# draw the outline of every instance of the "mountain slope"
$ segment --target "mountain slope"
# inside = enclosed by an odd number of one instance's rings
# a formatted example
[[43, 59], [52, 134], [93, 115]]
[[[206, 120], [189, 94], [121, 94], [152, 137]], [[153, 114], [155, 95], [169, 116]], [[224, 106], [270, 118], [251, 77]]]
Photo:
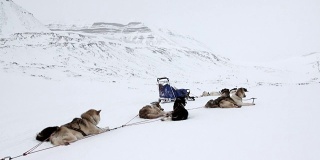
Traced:
[[[0, 62], [3, 69], [8, 72], [22, 72], [29, 75], [45, 77], [51, 79], [58, 75], [76, 76], [93, 77], [98, 78], [118, 76], [123, 77], [138, 77], [153, 78], [159, 76], [168, 76], [178, 72], [182, 77], [199, 72], [200, 68], [198, 68], [200, 64], [204, 64], [210, 66], [203, 71], [207, 71], [215, 67], [224, 67], [228, 60], [222, 57], [217, 56], [210, 51], [204, 50], [200, 50], [177, 45], [162, 45], [156, 46], [143, 43], [136, 43], [119, 40], [113, 40], [100, 36], [89, 34], [82, 34], [71, 32], [61, 32], [57, 33], [23, 33], [15, 34], [9, 38], [0, 39], [1, 58]], [[184, 70], [187, 65], [189, 70]]]
[[52, 24], [46, 26], [53, 31], [70, 31], [80, 33], [87, 33], [102, 36], [109, 39], [114, 40], [119, 40], [122, 42], [139, 44], [143, 44], [153, 46], [169, 46], [173, 47], [175, 46], [187, 48], [191, 49], [204, 50], [211, 50], [200, 42], [191, 37], [178, 34], [167, 29], [160, 28], [150, 25], [146, 25], [140, 22], [131, 22], [127, 24], [112, 23], [100, 22], [95, 22], [91, 26], [87, 25], [83, 26], [70, 25]]
[[0, 37], [6, 37], [10, 35], [15, 33], [32, 32], [48, 32], [51, 31], [47, 28], [36, 19], [32, 14], [16, 4], [11, 0], [0, 0]]
[[[245, 84], [252, 83], [261, 84], [268, 83], [275, 84], [280, 82], [287, 83], [293, 83], [308, 82], [312, 79], [317, 82], [318, 74], [308, 74], [309, 70], [304, 67], [297, 73], [295, 70], [284, 70], [282, 66], [277, 69], [271, 67], [252, 66], [246, 67], [233, 65], [230, 60], [216, 54], [202, 43], [188, 36], [181, 35], [166, 29], [156, 27], [138, 22], [133, 22], [126, 24], [99, 22], [89, 25], [82, 26], [54, 24], [46, 25], [53, 31], [41, 33], [43, 26], [29, 13], [9, 0], [7, 1], [1, 0], [1, 20], [1, 32], [8, 34], [12, 32], [16, 32], [20, 29], [14, 29], [10, 31], [4, 31], [14, 24], [29, 31], [37, 31], [34, 33], [16, 33], [6, 38], [0, 38], [0, 69], [5, 72], [22, 74], [28, 76], [39, 77], [47, 79], [63, 79], [69, 77], [78, 78], [93, 79], [101, 81], [112, 81], [116, 78], [126, 79], [131, 78], [153, 79], [164, 76], [171, 77], [180, 77], [176, 80], [182, 81], [191, 77], [196, 80], [217, 84], [232, 82], [236, 78], [239, 84]], [[263, 76], [257, 76], [260, 72], [264, 73]], [[10, 19], [5, 17], [13, 15]], [[317, 67], [317, 63], [312, 66]], [[298, 74], [300, 78], [295, 78]]]
[[269, 67], [277, 68], [283, 71], [287, 71], [293, 73], [294, 75], [293, 79], [307, 79], [307, 82], [315, 82], [320, 80], [320, 52], [315, 52], [307, 54], [301, 56], [297, 56], [286, 59], [274, 61], [274, 62], [268, 64]]

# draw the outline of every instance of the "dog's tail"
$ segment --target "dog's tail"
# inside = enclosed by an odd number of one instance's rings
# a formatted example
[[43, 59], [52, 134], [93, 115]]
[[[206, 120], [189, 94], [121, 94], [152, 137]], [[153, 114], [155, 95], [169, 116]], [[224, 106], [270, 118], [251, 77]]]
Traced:
[[58, 126], [54, 126], [52, 127], [48, 127], [42, 130], [42, 131], [37, 134], [36, 139], [37, 140], [42, 142], [45, 141], [49, 141], [49, 137], [56, 131], [60, 128]]

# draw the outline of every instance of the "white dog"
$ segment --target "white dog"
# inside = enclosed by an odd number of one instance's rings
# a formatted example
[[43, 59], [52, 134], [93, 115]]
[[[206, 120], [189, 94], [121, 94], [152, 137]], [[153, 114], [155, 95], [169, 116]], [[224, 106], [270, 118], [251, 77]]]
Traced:
[[242, 99], [246, 97], [245, 91], [246, 92], [248, 92], [246, 88], [239, 88], [235, 90], [232, 90], [230, 91], [231, 97], [236, 104], [236, 105], [240, 107], [243, 106], [251, 106], [256, 104], [252, 102], [253, 103], [246, 103], [242, 102]]

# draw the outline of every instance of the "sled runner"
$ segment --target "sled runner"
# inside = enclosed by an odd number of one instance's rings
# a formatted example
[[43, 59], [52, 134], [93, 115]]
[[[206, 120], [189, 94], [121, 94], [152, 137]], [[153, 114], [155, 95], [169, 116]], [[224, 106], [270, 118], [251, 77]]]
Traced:
[[165, 77], [161, 77], [163, 78], [157, 78], [158, 85], [159, 89], [159, 101], [162, 102], [170, 102], [175, 101], [175, 99], [179, 97], [181, 98], [185, 98], [190, 101], [190, 100], [194, 101], [195, 99], [195, 97], [190, 97], [190, 90], [188, 89], [177, 89], [171, 86], [169, 80], [169, 78]]

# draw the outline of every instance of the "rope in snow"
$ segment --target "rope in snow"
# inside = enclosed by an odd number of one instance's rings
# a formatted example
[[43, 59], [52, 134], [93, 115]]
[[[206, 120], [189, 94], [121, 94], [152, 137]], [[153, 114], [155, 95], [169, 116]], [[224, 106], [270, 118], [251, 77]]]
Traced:
[[124, 125], [127, 125], [129, 123], [139, 115], [138, 113], [137, 115], [130, 120]]
[[40, 143], [31, 149], [24, 153], [20, 155], [13, 157], [8, 156], [1, 159], [2, 160], [10, 160], [24, 156], [28, 156], [27, 155], [42, 151], [57, 147], [60, 145], [56, 146], [53, 146], [38, 150], [34, 151], [32, 150], [34, 150], [44, 142], [42, 142]]
[[[133, 121], [137, 116], [138, 118], [138, 115], [136, 115], [126, 123], [125, 124], [118, 127], [116, 127], [111, 129], [107, 128], [107, 130], [105, 127], [105, 131], [97, 134], [94, 134], [83, 137], [77, 140], [77, 141], [91, 137], [107, 132], [121, 128], [128, 126], [138, 125], [150, 123], [155, 122], [160, 120], [162, 119], [149, 119], [136, 122], [132, 123], [129, 122]], [[62, 145], [59, 145], [53, 146], [38, 150], [34, 150], [37, 148], [47, 140], [47, 139], [42, 142], [41, 142], [30, 149], [22, 154], [14, 157], [8, 156], [1, 159], [0, 160], [10, 160], [31, 154], [46, 150], [61, 146]], [[186, 110], [191, 110], [203, 108], [203, 106], [199, 107], [197, 107], [188, 109]], [[256, 98], [250, 98], [254, 100]]]
[[197, 109], [204, 108], [203, 106], [200, 107], [190, 108], [186, 110], [193, 110]]
[[[129, 122], [133, 121], [137, 116], [138, 118], [138, 115], [136, 115], [126, 123], [125, 124], [118, 127], [113, 128], [111, 129], [107, 128], [107, 130], [105, 127], [105, 131], [97, 134], [94, 134], [83, 137], [77, 140], [77, 141], [91, 137], [107, 132], [121, 128], [128, 126], [138, 125], [150, 123], [155, 122], [160, 120], [162, 119], [149, 119], [136, 122], [132, 123]], [[2, 160], [10, 160], [31, 154], [46, 150], [60, 146], [62, 145], [53, 146], [38, 150], [34, 151], [37, 148], [47, 140], [48, 138], [47, 139], [42, 142], [41, 142], [27, 151], [20, 155], [13, 157], [8, 156], [1, 159]], [[197, 107], [186, 109], [189, 110], [193, 110], [197, 109], [204, 108], [202, 105], [201, 107]], [[252, 99], [254, 103], [254, 100], [258, 98], [248, 98], [250, 99], [246, 99], [244, 100], [248, 100]]]
[[[89, 135], [79, 139], [77, 141], [91, 137], [104, 133], [121, 128], [125, 127], [126, 126], [131, 126], [136, 125], [145, 124], [161, 120], [159, 119], [155, 119], [149, 120], [151, 119], [145, 120], [143, 120], [138, 122], [130, 123], [131, 121], [135, 119], [138, 115], [137, 115], [131, 119], [126, 123], [125, 124], [118, 127], [117, 127], [110, 129], [107, 126], [107, 129], [103, 132], [96, 134]], [[35, 151], [36, 147], [37, 148], [47, 140], [48, 138], [47, 139], [42, 142], [41, 142], [30, 149], [22, 154], [14, 157], [8, 156], [0, 159], [1, 160], [10, 160], [14, 159], [31, 154], [46, 150], [61, 146], [62, 145], [59, 145], [53, 146], [38, 150]]]
[[155, 122], [160, 120], [162, 119], [147, 119], [149, 120], [145, 120], [133, 123], [127, 125], [125, 126], [130, 126], [144, 124]]

